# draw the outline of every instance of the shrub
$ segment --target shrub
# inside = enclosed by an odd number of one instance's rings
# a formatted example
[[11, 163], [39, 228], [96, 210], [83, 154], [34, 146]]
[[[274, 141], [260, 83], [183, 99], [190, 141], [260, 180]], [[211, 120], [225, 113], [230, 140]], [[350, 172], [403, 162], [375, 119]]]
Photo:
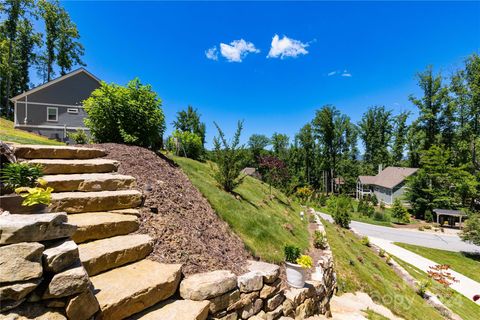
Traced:
[[167, 144], [167, 149], [173, 152], [177, 155], [197, 160], [202, 156], [203, 146], [201, 137], [194, 133], [187, 131], [181, 131], [175, 130], [169, 138]]
[[326, 249], [327, 245], [327, 239], [324, 233], [319, 231], [320, 230], [316, 230], [314, 233], [314, 247], [318, 249]]
[[397, 197], [394, 201], [392, 209], [392, 217], [396, 219], [400, 222], [407, 223], [411, 220], [410, 219], [408, 212], [401, 202]]
[[321, 193], [318, 199], [319, 205], [323, 207], [324, 206], [326, 205], [327, 199], [326, 195], [322, 193]]
[[85, 131], [86, 130], [78, 129], [74, 132], [70, 132], [67, 134], [68, 138], [72, 140], [75, 144], [87, 144], [91, 141], [90, 140]]
[[300, 265], [301, 267], [305, 269], [309, 269], [313, 267], [313, 261], [311, 257], [307, 255], [301, 255], [300, 257], [296, 259], [296, 263]]
[[373, 195], [370, 200], [371, 200], [371, 202], [373, 206], [377, 206], [378, 204], [378, 200], [375, 194], [373, 194]]
[[[461, 239], [468, 242], [472, 243], [478, 246], [480, 245], [480, 213], [478, 213], [468, 212], [469, 217], [465, 222], [461, 233], [460, 234]], [[444, 232], [444, 228], [441, 228], [441, 231]]]
[[161, 107], [161, 100], [153, 90], [150, 85], [142, 85], [139, 79], [134, 79], [128, 83], [126, 87], [121, 86], [114, 84], [108, 84], [103, 82], [99, 88], [93, 91], [90, 97], [84, 101], [84, 107], [88, 116], [85, 120], [85, 123], [89, 129], [95, 140], [101, 143], [108, 142], [131, 144], [155, 149], [161, 146], [163, 133], [165, 129], [165, 124], [164, 115]]
[[40, 165], [35, 165], [27, 163], [8, 163], [1, 171], [1, 180], [5, 188], [12, 191], [20, 187], [33, 187], [36, 185], [37, 181], [43, 174], [42, 169]]
[[313, 190], [308, 186], [304, 186], [306, 187], [301, 187], [296, 190], [295, 195], [300, 199], [303, 201], [307, 201], [312, 195], [313, 194]]
[[426, 210], [424, 215], [425, 217], [425, 221], [430, 223], [433, 222], [434, 218], [433, 220], [433, 215], [431, 211], [430, 210]]
[[371, 246], [369, 238], [366, 236], [364, 236], [363, 238], [362, 236], [361, 243], [364, 245], [369, 247]]
[[231, 143], [228, 143], [223, 132], [218, 125], [214, 123], [218, 131], [218, 137], [214, 137], [214, 156], [217, 166], [214, 170], [214, 177], [218, 184], [227, 192], [232, 192], [243, 180], [246, 176], [240, 176], [243, 165], [244, 159], [242, 154], [243, 146], [240, 145], [240, 137], [243, 126], [243, 122], [239, 121], [238, 123], [236, 132]]
[[429, 280], [424, 280], [418, 283], [418, 287], [417, 291], [418, 293], [421, 297], [425, 297], [426, 292], [429, 287], [430, 287], [431, 283]]
[[297, 247], [292, 245], [286, 245], [284, 248], [285, 260], [290, 263], [296, 264], [297, 263], [297, 259], [300, 258], [301, 254], [300, 248]]
[[351, 221], [349, 210], [351, 209], [351, 202], [349, 197], [343, 196], [335, 197], [333, 196], [328, 199], [327, 204], [327, 210], [332, 216], [336, 224], [344, 228], [348, 228]]
[[381, 257], [385, 257], [386, 255], [386, 251], [384, 249], [380, 249], [379, 252], [379, 256]]
[[385, 209], [385, 203], [382, 201], [380, 201], [380, 210], [383, 212]]

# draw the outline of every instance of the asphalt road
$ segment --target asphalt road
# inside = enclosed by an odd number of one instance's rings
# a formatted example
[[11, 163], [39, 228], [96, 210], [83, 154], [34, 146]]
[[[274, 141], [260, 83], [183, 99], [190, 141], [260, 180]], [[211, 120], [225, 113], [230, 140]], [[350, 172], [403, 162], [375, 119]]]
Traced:
[[[368, 236], [382, 239], [394, 242], [398, 242], [416, 245], [426, 247], [458, 252], [462, 251], [467, 252], [480, 252], [480, 246], [475, 246], [475, 245], [463, 242], [457, 235], [447, 235], [439, 233], [434, 233], [405, 229], [399, 229], [374, 225], [355, 221], [352, 221], [349, 226], [359, 233]], [[329, 221], [333, 220], [328, 214], [320, 213], [323, 218]]]

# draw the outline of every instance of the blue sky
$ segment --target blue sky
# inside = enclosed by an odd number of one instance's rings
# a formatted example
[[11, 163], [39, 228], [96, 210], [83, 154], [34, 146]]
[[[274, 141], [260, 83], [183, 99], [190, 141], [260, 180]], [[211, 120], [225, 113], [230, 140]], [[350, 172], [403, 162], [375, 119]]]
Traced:
[[[414, 75], [430, 64], [445, 75], [451, 74], [469, 54], [480, 51], [480, 2], [418, 2], [258, 2], [227, 3], [213, 2], [86, 2], [64, 1], [64, 5], [79, 28], [86, 51], [84, 59], [90, 71], [105, 81], [124, 84], [135, 76], [152, 85], [162, 99], [169, 132], [176, 113], [190, 104], [198, 109], [207, 125], [207, 139], [209, 146], [215, 133], [213, 125], [214, 120], [229, 134], [234, 131], [237, 120], [244, 119], [244, 141], [254, 132], [270, 135], [274, 132], [285, 133], [292, 137], [302, 126], [313, 118], [315, 110], [326, 104], [334, 104], [356, 122], [370, 105], [383, 105], [396, 111], [415, 110], [408, 100], [408, 94], [418, 94]], [[208, 55], [215, 60], [207, 58], [206, 51], [216, 46], [216, 54]]]

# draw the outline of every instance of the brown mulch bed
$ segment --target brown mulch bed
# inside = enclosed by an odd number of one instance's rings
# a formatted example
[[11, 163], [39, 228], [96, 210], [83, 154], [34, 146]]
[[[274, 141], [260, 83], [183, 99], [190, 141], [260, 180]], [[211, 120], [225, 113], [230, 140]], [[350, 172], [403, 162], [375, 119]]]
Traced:
[[240, 238], [233, 233], [225, 222], [220, 219], [203, 196], [191, 183], [184, 173], [168, 159], [149, 150], [139, 147], [109, 143], [105, 144], [87, 145], [91, 147], [95, 147], [103, 149], [108, 153], [107, 158], [120, 161], [119, 173], [134, 176], [137, 180], [137, 188], [147, 196], [144, 205], [141, 209], [140, 226], [139, 232], [148, 234], [155, 239], [154, 250], [149, 258], [164, 263], [183, 263], [183, 274], [190, 274], [221, 269], [226, 269], [238, 274], [244, 272], [245, 261], [251, 257]]

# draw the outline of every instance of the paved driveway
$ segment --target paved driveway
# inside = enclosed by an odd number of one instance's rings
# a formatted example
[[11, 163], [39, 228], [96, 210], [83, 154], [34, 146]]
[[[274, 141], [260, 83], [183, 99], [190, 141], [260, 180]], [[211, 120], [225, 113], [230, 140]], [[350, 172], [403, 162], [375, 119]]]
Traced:
[[[457, 235], [447, 235], [439, 233], [432, 233], [406, 229], [399, 229], [374, 225], [355, 221], [351, 221], [350, 227], [357, 231], [358, 233], [363, 234], [369, 237], [373, 237], [394, 242], [401, 242], [426, 247], [452, 251], [480, 252], [480, 246], [477, 246], [463, 242]], [[323, 218], [329, 221], [333, 220], [328, 214], [320, 213]]]

